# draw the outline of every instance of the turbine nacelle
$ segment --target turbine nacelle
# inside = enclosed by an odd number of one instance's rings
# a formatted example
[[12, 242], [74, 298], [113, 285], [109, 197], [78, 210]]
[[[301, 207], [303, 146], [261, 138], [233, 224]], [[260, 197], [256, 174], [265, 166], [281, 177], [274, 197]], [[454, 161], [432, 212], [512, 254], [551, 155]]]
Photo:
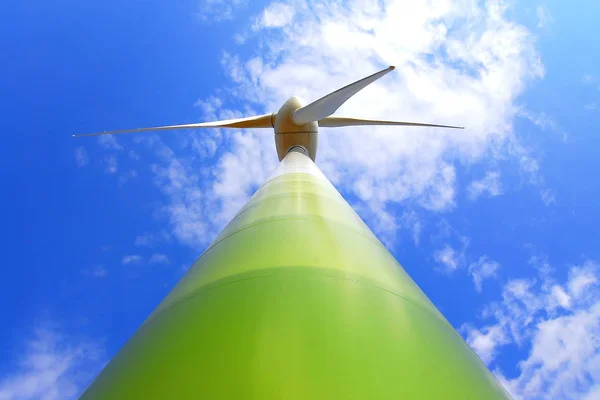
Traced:
[[366, 125], [420, 126], [464, 129], [465, 127], [397, 121], [373, 120], [331, 116], [338, 108], [359, 91], [391, 71], [395, 68], [391, 66], [385, 69], [335, 91], [303, 107], [298, 98], [294, 96], [286, 101], [277, 113], [268, 114], [231, 120], [141, 128], [112, 131], [72, 136], [89, 136], [124, 133], [180, 129], [217, 128], [273, 128], [275, 132], [275, 139], [278, 156], [281, 161], [292, 148], [302, 148], [314, 162], [316, 158], [318, 139], [318, 127], [340, 127]]
[[284, 103], [277, 113], [274, 120], [275, 142], [279, 160], [282, 160], [292, 147], [302, 147], [310, 158], [314, 161], [316, 156], [318, 141], [318, 125], [317, 121], [313, 121], [297, 124], [294, 119], [294, 113], [303, 107], [300, 100], [297, 96], [292, 96]]

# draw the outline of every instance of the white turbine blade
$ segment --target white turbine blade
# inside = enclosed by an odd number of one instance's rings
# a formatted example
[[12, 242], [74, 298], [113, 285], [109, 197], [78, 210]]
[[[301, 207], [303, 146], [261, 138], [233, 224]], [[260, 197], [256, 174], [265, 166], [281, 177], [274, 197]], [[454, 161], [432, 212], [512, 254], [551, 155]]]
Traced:
[[235, 128], [273, 128], [274, 114], [266, 114], [257, 116], [243, 118], [218, 121], [199, 123], [176, 125], [171, 125], [154, 127], [130, 129], [110, 131], [86, 134], [81, 134], [73, 135], [74, 137], [93, 136], [109, 134], [115, 134], [152, 131], [183, 129], [210, 128], [220, 127]]
[[319, 127], [344, 127], [349, 126], [372, 125], [385, 125], [408, 126], [414, 126], [435, 127], [459, 129], [463, 129], [465, 127], [444, 125], [421, 123], [398, 121], [374, 120], [331, 116], [318, 121]]
[[319, 121], [333, 114], [338, 108], [359, 91], [391, 71], [396, 67], [391, 66], [383, 70], [337, 90], [323, 97], [304, 107], [295, 110], [291, 117], [294, 124], [301, 125], [315, 121]]

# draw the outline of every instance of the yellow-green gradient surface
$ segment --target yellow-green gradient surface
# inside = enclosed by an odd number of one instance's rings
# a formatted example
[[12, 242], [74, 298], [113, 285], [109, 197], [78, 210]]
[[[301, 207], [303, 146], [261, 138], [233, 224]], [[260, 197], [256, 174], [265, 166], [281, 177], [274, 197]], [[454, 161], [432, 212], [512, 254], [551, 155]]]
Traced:
[[435, 399], [504, 399], [507, 394], [477, 357], [308, 157], [301, 153], [290, 152], [272, 176], [255, 194], [84, 393], [83, 399]]

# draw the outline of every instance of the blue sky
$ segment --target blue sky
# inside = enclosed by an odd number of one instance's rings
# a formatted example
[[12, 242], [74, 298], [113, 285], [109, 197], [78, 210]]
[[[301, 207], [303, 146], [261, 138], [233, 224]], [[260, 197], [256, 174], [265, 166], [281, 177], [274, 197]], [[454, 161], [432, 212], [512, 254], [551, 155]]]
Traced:
[[5, 275], [0, 281], [2, 328], [0, 332], [0, 399], [74, 398], [131, 335], [278, 162], [271, 132], [206, 131], [75, 139], [70, 134], [134, 127], [193, 122], [276, 111], [286, 98], [296, 93], [307, 102], [393, 63], [398, 69], [342, 106], [341, 115], [467, 125], [465, 132], [391, 128], [322, 130], [317, 163], [440, 310], [517, 398], [600, 398], [600, 291], [598, 181], [594, 172], [599, 170], [600, 50], [594, 26], [600, 6], [593, 2], [572, 7], [557, 1], [517, 2], [434, 1], [418, 6], [412, 2], [359, 0], [319, 4], [308, 1], [255, 2], [181, 1], [174, 5], [153, 1], [83, 3], [65, 0], [49, 3], [40, 1], [4, 5], [0, 39], [0, 103], [4, 142], [2, 153]]

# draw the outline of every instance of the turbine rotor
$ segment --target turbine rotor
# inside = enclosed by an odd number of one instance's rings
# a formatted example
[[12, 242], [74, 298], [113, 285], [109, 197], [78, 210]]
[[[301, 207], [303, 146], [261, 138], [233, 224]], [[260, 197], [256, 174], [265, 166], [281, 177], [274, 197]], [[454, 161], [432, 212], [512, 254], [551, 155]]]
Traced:
[[274, 129], [277, 152], [280, 160], [294, 147], [302, 147], [314, 162], [316, 157], [318, 138], [318, 127], [341, 127], [367, 125], [371, 126], [380, 125], [438, 127], [443, 128], [463, 129], [465, 127], [413, 122], [360, 119], [346, 117], [332, 116], [344, 103], [361, 90], [393, 70], [394, 65], [337, 90], [303, 107], [299, 99], [293, 96], [284, 103], [277, 113], [266, 114], [236, 119], [208, 122], [129, 129], [73, 135], [75, 137], [167, 130], [209, 128], [240, 128], [244, 129], [267, 128]]

